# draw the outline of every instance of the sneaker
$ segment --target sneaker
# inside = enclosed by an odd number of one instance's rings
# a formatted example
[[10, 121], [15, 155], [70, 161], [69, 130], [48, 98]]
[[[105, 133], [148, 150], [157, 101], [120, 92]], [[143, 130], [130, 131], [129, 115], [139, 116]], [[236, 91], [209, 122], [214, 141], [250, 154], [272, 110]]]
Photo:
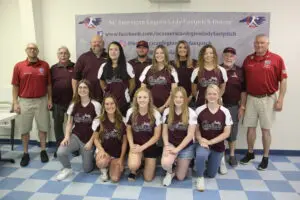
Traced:
[[57, 158], [57, 151], [55, 151], [54, 154], [54, 158]]
[[225, 161], [225, 155], [222, 156], [224, 157], [222, 157], [219, 169], [219, 173], [222, 175], [224, 175], [228, 173], [228, 172]]
[[100, 179], [104, 182], [108, 181], [108, 169], [106, 168], [102, 169], [100, 169], [101, 172]]
[[58, 175], [56, 176], [56, 180], [60, 181], [65, 179], [72, 174], [72, 169], [70, 168], [64, 168], [64, 169], [60, 171]]
[[165, 178], [163, 180], [163, 185], [165, 186], [169, 186], [171, 184], [172, 180], [175, 175], [175, 173], [168, 173], [167, 171]]
[[28, 153], [24, 153], [21, 160], [20, 165], [20, 166], [24, 167], [28, 165], [30, 160], [29, 154]]
[[266, 170], [268, 166], [268, 157], [263, 157], [261, 162], [258, 167], [258, 170]]
[[198, 191], [203, 192], [205, 189], [205, 184], [204, 177], [198, 177], [196, 181], [196, 186], [197, 190], [200, 190]]
[[41, 162], [44, 163], [48, 162], [49, 160], [47, 153], [45, 150], [42, 150], [40, 153]]
[[239, 164], [238, 163], [235, 156], [231, 156], [229, 157], [229, 161], [228, 161], [230, 166], [235, 167]]
[[130, 173], [128, 176], [128, 181], [134, 182], [136, 179], [136, 174]]
[[73, 153], [72, 151], [72, 156], [75, 157], [79, 156], [80, 155], [79, 151], [74, 151]]
[[249, 163], [251, 160], [255, 159], [255, 157], [254, 153], [246, 152], [248, 153], [244, 156], [245, 157], [241, 159], [240, 162], [240, 163], [245, 165]]

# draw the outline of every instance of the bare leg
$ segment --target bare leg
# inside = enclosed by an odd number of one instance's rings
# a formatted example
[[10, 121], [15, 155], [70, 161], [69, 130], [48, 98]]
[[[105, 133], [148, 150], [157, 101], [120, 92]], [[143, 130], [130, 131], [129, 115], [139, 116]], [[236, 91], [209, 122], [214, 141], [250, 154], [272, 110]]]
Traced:
[[22, 134], [22, 138], [23, 148], [25, 153], [28, 153], [28, 146], [29, 140], [30, 138], [29, 133], [24, 133], [26, 134]]
[[47, 132], [39, 131], [39, 136], [40, 142], [41, 150], [45, 150], [46, 148], [46, 144]]
[[254, 145], [256, 138], [256, 127], [248, 127], [247, 135], [248, 151], [251, 153], [253, 153]]
[[263, 156], [266, 157], [270, 156], [269, 155], [269, 153], [271, 141], [270, 129], [261, 129], [262, 131], [262, 137], [264, 152]]

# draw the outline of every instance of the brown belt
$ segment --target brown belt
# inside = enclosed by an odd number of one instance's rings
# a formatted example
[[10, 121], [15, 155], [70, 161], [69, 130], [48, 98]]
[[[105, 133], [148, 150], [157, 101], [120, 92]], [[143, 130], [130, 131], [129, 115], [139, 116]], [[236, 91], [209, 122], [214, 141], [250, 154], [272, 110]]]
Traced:
[[274, 93], [270, 94], [268, 94], [256, 95], [248, 94], [251, 96], [258, 98], [262, 98], [272, 96]]

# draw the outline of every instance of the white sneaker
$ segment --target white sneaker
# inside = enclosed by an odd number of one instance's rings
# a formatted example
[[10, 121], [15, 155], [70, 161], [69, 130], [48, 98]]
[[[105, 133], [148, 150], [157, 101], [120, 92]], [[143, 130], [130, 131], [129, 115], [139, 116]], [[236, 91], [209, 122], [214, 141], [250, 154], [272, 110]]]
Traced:
[[106, 168], [102, 169], [100, 169], [101, 172], [100, 179], [104, 182], [108, 181], [108, 169]]
[[225, 161], [225, 157], [223, 154], [223, 157], [222, 157], [219, 169], [219, 173], [222, 175], [224, 175], [228, 173], [228, 172]]
[[163, 180], [163, 185], [165, 186], [169, 186], [171, 184], [172, 180], [175, 175], [175, 173], [168, 173], [167, 171], [165, 178]]
[[198, 191], [203, 192], [205, 189], [205, 184], [204, 177], [198, 177], [196, 181], [196, 186], [197, 190], [200, 190]]
[[65, 179], [74, 172], [72, 170], [71, 168], [65, 168], [63, 169], [62, 169], [56, 177], [56, 180], [60, 181]]

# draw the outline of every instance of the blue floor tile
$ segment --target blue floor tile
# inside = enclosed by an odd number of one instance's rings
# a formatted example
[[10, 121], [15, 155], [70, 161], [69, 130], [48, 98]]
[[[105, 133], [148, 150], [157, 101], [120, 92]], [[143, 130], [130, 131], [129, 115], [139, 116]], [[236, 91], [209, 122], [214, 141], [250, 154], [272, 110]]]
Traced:
[[64, 182], [60, 181], [62, 182], [56, 181], [49, 181], [44, 185], [43, 186], [43, 187], [38, 190], [38, 192], [45, 193], [61, 193], [65, 188], [66, 187], [71, 183], [69, 182]]
[[166, 198], [166, 193], [167, 189], [165, 188], [161, 188], [147, 187], [143, 187], [140, 193], [140, 195], [138, 199], [141, 200], [154, 200], [152, 199], [159, 200], [165, 200]]
[[32, 160], [28, 163], [30, 164], [26, 167], [31, 168], [39, 169], [46, 165], [48, 163], [43, 163], [39, 160]]
[[42, 169], [38, 171], [29, 178], [33, 179], [46, 180], [50, 180], [57, 172], [58, 171], [50, 170], [44, 170]]
[[236, 172], [239, 178], [242, 179], [248, 179], [261, 180], [261, 177], [257, 171], [247, 170], [236, 170]]
[[57, 197], [56, 200], [82, 200], [83, 198], [83, 196], [69, 195], [61, 195]]
[[269, 161], [270, 160], [273, 162], [291, 162], [288, 158], [284, 156], [272, 155], [269, 157]]
[[295, 166], [299, 169], [300, 169], [300, 163], [294, 163]]
[[219, 187], [220, 190], [243, 190], [243, 188], [241, 184], [240, 180], [228, 179], [217, 179], [217, 183]]
[[98, 178], [99, 178], [99, 174], [95, 174], [89, 173], [80, 172], [73, 180], [74, 182], [89, 183], [95, 183]]
[[253, 191], [250, 191], [246, 192], [248, 199], [249, 200], [275, 200], [271, 193], [269, 192]]
[[[277, 170], [277, 168], [272, 164], [273, 163], [269, 161], [267, 170]], [[260, 162], [255, 162], [257, 161], [253, 162], [254, 166], [257, 168], [259, 166]]]
[[110, 197], [108, 198], [112, 197], [113, 194], [117, 186], [115, 185], [106, 185], [98, 184], [94, 184], [90, 190], [88, 192], [86, 196], [104, 197]]
[[217, 190], [206, 190], [203, 192], [197, 191], [199, 190], [194, 190], [193, 193], [193, 199], [196, 200], [207, 200], [205, 199], [210, 200], [221, 200], [219, 193], [219, 191]]
[[0, 181], [0, 189], [3, 190], [12, 190], [14, 189], [19, 185], [27, 179], [13, 178], [6, 178]]
[[287, 181], [278, 181], [269, 180], [265, 181], [266, 184], [267, 185], [271, 192], [295, 192], [295, 191], [290, 185]]
[[35, 193], [30, 192], [14, 191], [12, 191], [2, 198], [2, 200], [27, 200]]
[[287, 180], [292, 181], [300, 181], [300, 171], [281, 171], [281, 173]]
[[6, 177], [10, 174], [18, 169], [19, 168], [9, 167], [1, 167], [0, 170], [0, 177]]

